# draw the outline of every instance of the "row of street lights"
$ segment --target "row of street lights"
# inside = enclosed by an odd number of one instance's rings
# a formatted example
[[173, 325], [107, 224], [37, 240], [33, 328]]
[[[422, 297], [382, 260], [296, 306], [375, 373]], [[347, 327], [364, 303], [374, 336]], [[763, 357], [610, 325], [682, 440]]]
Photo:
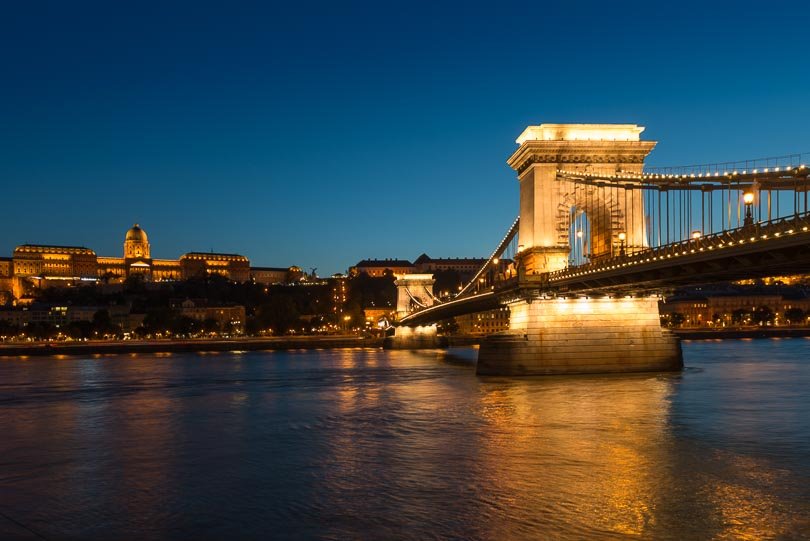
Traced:
[[[743, 200], [745, 207], [745, 212], [743, 224], [745, 226], [753, 226], [753, 214], [752, 209], [754, 200], [754, 196], [753, 192], [745, 192], [743, 196]], [[620, 243], [619, 252], [619, 257], [625, 257], [626, 253], [625, 245], [626, 239], [626, 233], [623, 231], [618, 233], [618, 238]], [[698, 229], [692, 232], [691, 238], [695, 240], [701, 238], [701, 233]], [[582, 239], [583, 233], [581, 229], [576, 232], [576, 237], [580, 240]]]

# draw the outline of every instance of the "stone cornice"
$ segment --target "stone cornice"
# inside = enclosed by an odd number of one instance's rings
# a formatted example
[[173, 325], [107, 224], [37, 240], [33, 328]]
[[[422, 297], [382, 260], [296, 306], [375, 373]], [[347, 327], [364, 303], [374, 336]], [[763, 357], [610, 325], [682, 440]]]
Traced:
[[534, 164], [558, 164], [573, 163], [584, 164], [641, 163], [657, 143], [652, 141], [547, 141], [529, 140], [523, 143], [507, 161], [507, 164], [520, 174], [530, 166]]

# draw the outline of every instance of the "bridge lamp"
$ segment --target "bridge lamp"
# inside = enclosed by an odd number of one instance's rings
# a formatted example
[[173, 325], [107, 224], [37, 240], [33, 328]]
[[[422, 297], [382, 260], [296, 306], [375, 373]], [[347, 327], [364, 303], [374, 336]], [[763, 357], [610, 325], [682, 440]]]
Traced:
[[620, 256], [623, 257], [625, 256], [625, 249], [626, 233], [624, 232], [619, 232], [618, 236], [620, 243]]
[[494, 257], [492, 261], [493, 265], [498, 265], [499, 261], [499, 258], [496, 257], [495, 259]]
[[745, 212], [744, 225], [747, 226], [753, 225], [752, 207], [754, 200], [754, 196], [753, 192], [745, 192], [743, 196], [743, 201], [745, 205]]
[[692, 237], [692, 239], [696, 240], [700, 238], [701, 236], [701, 232], [698, 230], [694, 230], [691, 235]]

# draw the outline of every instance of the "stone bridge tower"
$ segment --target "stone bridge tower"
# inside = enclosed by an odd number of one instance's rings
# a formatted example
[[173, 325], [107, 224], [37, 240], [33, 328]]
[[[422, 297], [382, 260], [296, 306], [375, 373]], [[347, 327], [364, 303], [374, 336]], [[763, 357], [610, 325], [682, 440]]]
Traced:
[[646, 247], [646, 232], [641, 191], [632, 189], [606, 190], [556, 179], [558, 170], [609, 175], [621, 172], [641, 173], [644, 159], [657, 143], [650, 141], [640, 141], [640, 135], [644, 128], [633, 124], [542, 124], [526, 128], [516, 141], [519, 147], [507, 162], [517, 172], [520, 185], [520, 225], [518, 235], [520, 263], [526, 280], [530, 280], [541, 273], [559, 270], [566, 266], [570, 251], [568, 226], [571, 211], [584, 212], [591, 224], [591, 236], [589, 243], [592, 259], [618, 255], [620, 243], [627, 254]]
[[400, 318], [420, 308], [431, 306], [434, 304], [433, 286], [435, 282], [432, 274], [407, 274], [398, 276], [396, 281], [394, 282], [397, 287], [397, 318]]
[[[608, 189], [557, 179], [557, 170], [608, 175], [619, 173], [641, 173], [644, 159], [657, 143], [639, 140], [644, 128], [633, 124], [543, 124], [529, 127], [516, 139], [519, 147], [507, 162], [516, 170], [520, 184], [520, 220], [517, 257], [520, 283], [528, 290], [547, 273], [565, 268], [569, 257], [569, 219], [572, 210], [585, 213], [590, 223], [590, 250], [592, 259], [620, 255], [619, 246], [628, 254], [646, 247], [643, 197], [627, 180], [621, 189]], [[683, 366], [679, 341], [670, 332], [661, 328], [657, 297], [582, 296], [536, 297], [529, 296], [508, 302], [510, 313], [510, 331], [489, 336], [481, 343], [476, 371], [480, 374], [519, 375], [676, 370]]]
[[[431, 306], [434, 304], [433, 286], [435, 282], [432, 274], [406, 274], [397, 276], [395, 283], [397, 287], [397, 320], [420, 308]], [[387, 337], [384, 342], [384, 347], [390, 349], [418, 349], [439, 347], [441, 343], [437, 334], [437, 328], [435, 324], [412, 327], [406, 326], [397, 327], [394, 335]]]

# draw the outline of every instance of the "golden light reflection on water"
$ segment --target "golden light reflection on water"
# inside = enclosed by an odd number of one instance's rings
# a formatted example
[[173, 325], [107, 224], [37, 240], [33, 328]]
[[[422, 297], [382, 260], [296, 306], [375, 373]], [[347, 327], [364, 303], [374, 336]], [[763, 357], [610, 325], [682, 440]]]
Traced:
[[[486, 384], [481, 385], [480, 415], [490, 425], [480, 440], [487, 452], [482, 455], [488, 459], [488, 475], [497, 480], [503, 505], [512, 507], [521, 520], [528, 520], [540, 513], [550, 520], [556, 515], [574, 527], [639, 536], [655, 525], [656, 480], [649, 470], [666, 464], [666, 426], [669, 407], [670, 381], [632, 378], [568, 378]], [[588, 391], [578, 393], [578, 384]]]
[[[10, 432], [18, 442], [50, 442], [39, 451], [43, 460], [52, 460], [52, 449], [62, 449], [58, 475], [43, 476], [41, 488], [55, 499], [48, 504], [89, 508], [103, 500], [114, 513], [125, 509], [125, 517], [148, 517], [150, 526], [170, 528], [198, 487], [208, 488], [206, 497], [228, 510], [242, 500], [244, 485], [256, 491], [245, 518], [261, 513], [283, 521], [304, 517], [322, 526], [323, 538], [357, 538], [357, 531], [368, 532], [368, 538], [395, 538], [404, 531], [412, 538], [527, 539], [725, 539], [804, 538], [810, 529], [795, 516], [810, 516], [808, 505], [779, 491], [796, 480], [777, 461], [724, 449], [712, 439], [679, 435], [672, 422], [684, 377], [664, 375], [508, 379], [474, 377], [469, 365], [445, 363], [434, 353], [335, 350], [289, 354], [192, 357], [157, 363], [147, 356], [116, 362], [98, 359], [71, 366], [60, 360], [62, 378], [39, 387], [46, 392], [44, 407], [19, 407]], [[21, 362], [18, 381], [52, 374]], [[757, 377], [737, 362], [734, 376]], [[728, 424], [743, 434], [745, 417]], [[764, 402], [767, 394], [746, 394]], [[65, 398], [64, 389], [73, 389], [72, 398]], [[163, 511], [173, 502], [172, 514]]]

